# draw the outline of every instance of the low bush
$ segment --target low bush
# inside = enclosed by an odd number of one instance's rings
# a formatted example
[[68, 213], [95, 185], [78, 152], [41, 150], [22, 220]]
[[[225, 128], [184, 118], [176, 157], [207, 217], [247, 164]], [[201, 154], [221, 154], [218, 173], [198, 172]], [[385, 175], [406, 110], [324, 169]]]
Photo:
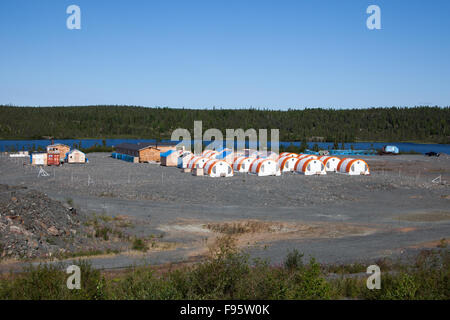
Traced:
[[[81, 268], [82, 290], [70, 290], [66, 288], [67, 275], [63, 265], [43, 265], [29, 268], [23, 273], [19, 275], [14, 274], [0, 279], [0, 299], [244, 299], [402, 299], [450, 299], [450, 287], [449, 250], [429, 251], [419, 254], [414, 264], [389, 264], [393, 269], [382, 273], [381, 290], [369, 290], [366, 286], [366, 277], [353, 273], [361, 270], [361, 265], [357, 264], [345, 266], [335, 269], [344, 273], [333, 273], [334, 277], [329, 277], [330, 266], [322, 266], [312, 258], [305, 262], [302, 254], [294, 250], [288, 254], [283, 264], [279, 266], [272, 266], [265, 260], [258, 259], [250, 261], [248, 255], [237, 250], [233, 237], [223, 237], [211, 250], [209, 257], [203, 263], [157, 275], [148, 267], [137, 267], [122, 273], [119, 278], [106, 280], [99, 271], [92, 268], [87, 262], [80, 261], [76, 264]], [[144, 243], [136, 239], [134, 244], [140, 247]]]

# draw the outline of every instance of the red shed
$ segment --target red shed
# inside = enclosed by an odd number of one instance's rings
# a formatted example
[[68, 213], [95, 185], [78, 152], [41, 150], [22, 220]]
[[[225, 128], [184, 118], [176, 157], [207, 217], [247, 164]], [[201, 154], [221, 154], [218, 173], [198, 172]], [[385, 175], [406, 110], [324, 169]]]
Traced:
[[47, 165], [49, 166], [54, 165], [59, 166], [60, 164], [60, 154], [58, 153], [48, 153], [47, 160]]

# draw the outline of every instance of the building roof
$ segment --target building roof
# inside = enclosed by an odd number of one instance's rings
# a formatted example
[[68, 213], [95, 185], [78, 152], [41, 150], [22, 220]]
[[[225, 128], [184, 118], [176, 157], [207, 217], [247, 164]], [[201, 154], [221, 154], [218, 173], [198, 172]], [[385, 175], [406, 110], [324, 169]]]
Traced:
[[73, 152], [77, 152], [85, 154], [83, 152], [77, 149], [73, 149], [66, 154], [72, 154]]
[[149, 148], [156, 148], [160, 146], [175, 146], [179, 143], [175, 142], [156, 142], [158, 143], [153, 142], [149, 143], [147, 142], [141, 142], [137, 143], [122, 143], [114, 147], [117, 148], [127, 149], [129, 150], [138, 151]]
[[48, 144], [47, 149], [48, 147], [52, 147], [61, 146], [67, 147], [71, 148], [69, 146], [64, 144], [58, 143], [55, 144], [49, 145]]
[[161, 157], [166, 157], [170, 155], [171, 155], [171, 154], [176, 152], [176, 150], [169, 150], [165, 152], [160, 154]]

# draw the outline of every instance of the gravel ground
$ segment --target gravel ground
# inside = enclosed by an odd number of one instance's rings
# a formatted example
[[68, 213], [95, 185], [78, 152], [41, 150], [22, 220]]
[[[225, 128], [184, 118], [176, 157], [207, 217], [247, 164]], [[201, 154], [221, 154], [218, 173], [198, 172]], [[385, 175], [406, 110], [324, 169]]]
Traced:
[[[90, 162], [85, 165], [65, 165], [61, 167], [46, 167], [49, 177], [38, 177], [38, 169], [22, 164], [27, 160], [0, 157], [0, 183], [41, 190], [54, 199], [62, 201], [72, 201], [78, 209], [87, 214], [99, 213], [114, 217], [120, 215], [128, 216], [134, 226], [129, 230], [133, 235], [145, 237], [154, 235], [164, 237], [165, 241], [179, 244], [176, 250], [164, 252], [154, 252], [141, 256], [122, 255], [105, 260], [92, 260], [97, 267], [122, 267], [144, 261], [149, 264], [183, 260], [202, 253], [208, 243], [216, 238], [217, 234], [201, 229], [208, 222], [231, 223], [249, 220], [298, 224], [322, 224], [316, 234], [303, 234], [294, 228], [288, 235], [284, 234], [277, 238], [275, 233], [265, 236], [254, 232], [255, 238], [245, 247], [252, 255], [268, 258], [277, 263], [286, 255], [286, 251], [295, 248], [312, 255], [324, 262], [342, 262], [399, 255], [404, 249], [424, 243], [450, 237], [450, 187], [450, 158], [444, 154], [438, 158], [419, 155], [383, 156], [364, 157], [371, 168], [371, 176], [348, 176], [334, 173], [323, 176], [306, 176], [290, 173], [277, 177], [258, 177], [246, 174], [237, 174], [231, 178], [195, 177], [176, 168], [168, 168], [153, 164], [134, 164], [110, 158], [108, 153], [88, 154]], [[347, 224], [355, 227], [331, 239], [329, 230], [335, 224]], [[364, 233], [358, 231], [368, 228], [374, 232]], [[440, 176], [440, 181], [431, 181]]]

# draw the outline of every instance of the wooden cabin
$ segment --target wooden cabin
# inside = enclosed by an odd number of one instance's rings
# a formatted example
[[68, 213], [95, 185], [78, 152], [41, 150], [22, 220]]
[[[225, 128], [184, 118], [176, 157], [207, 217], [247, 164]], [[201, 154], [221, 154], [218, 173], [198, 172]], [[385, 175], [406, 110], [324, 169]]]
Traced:
[[70, 147], [66, 145], [62, 144], [53, 144], [48, 146], [47, 147], [47, 153], [53, 153], [51, 154], [58, 153], [61, 160], [65, 158], [67, 153], [70, 151]]
[[124, 143], [120, 144], [115, 147], [115, 151], [120, 154], [123, 154], [138, 158], [140, 162], [160, 162], [161, 160], [160, 154], [166, 152], [170, 150], [176, 150], [176, 143], [160, 142], [158, 143]]

